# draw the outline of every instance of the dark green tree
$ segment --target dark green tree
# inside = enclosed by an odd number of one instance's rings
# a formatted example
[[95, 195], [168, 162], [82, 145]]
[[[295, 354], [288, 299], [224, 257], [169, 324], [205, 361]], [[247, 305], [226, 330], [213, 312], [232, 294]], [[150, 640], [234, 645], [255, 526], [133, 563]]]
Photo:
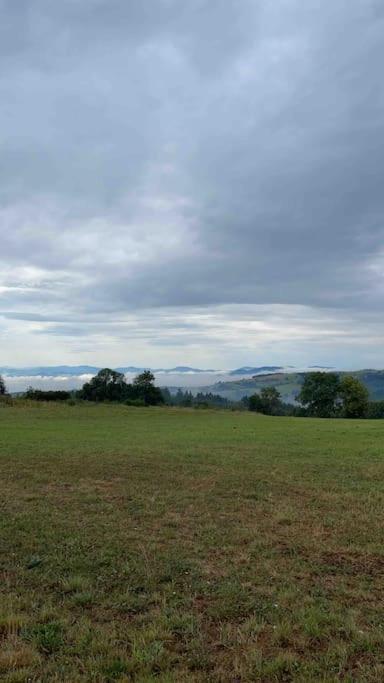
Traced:
[[152, 372], [147, 370], [135, 377], [131, 389], [133, 399], [143, 400], [146, 405], [156, 405], [164, 403], [164, 397], [160, 388], [154, 385], [155, 378]]
[[173, 398], [173, 403], [176, 405], [181, 406], [183, 402], [184, 398], [184, 393], [180, 387], [177, 391]]
[[307, 410], [309, 415], [317, 417], [334, 417], [340, 410], [340, 382], [339, 377], [336, 373], [318, 372], [313, 372], [305, 375], [304, 381], [300, 392], [297, 399]]
[[256, 393], [248, 398], [248, 406], [249, 410], [262, 413], [268, 415], [275, 415], [280, 414], [280, 410], [282, 405], [281, 400], [281, 396], [278, 390], [274, 386], [263, 387], [260, 394]]
[[370, 419], [384, 419], [384, 400], [379, 400], [381, 401], [372, 401], [368, 403], [368, 407], [367, 416]]
[[340, 384], [340, 395], [342, 402], [342, 413], [345, 418], [364, 418], [368, 415], [369, 401], [369, 393], [365, 386], [355, 377], [347, 375], [342, 378]]
[[0, 374], [0, 395], [5, 395], [7, 392], [5, 382], [2, 376]]
[[172, 396], [170, 391], [167, 387], [163, 387], [161, 390], [163, 396], [164, 402], [167, 405], [172, 405]]
[[[257, 412], [261, 413], [263, 412], [262, 408], [263, 408], [261, 399], [260, 394], [256, 393], [248, 397], [247, 401], [248, 409], [253, 412]], [[244, 397], [243, 401], [246, 402]]]
[[94, 377], [88, 383], [84, 384], [78, 395], [81, 398], [85, 400], [100, 402], [105, 401], [122, 401], [126, 398], [127, 392], [127, 385], [124, 374], [107, 368], [104, 368]]
[[281, 396], [279, 392], [276, 388], [277, 387], [269, 386], [263, 388], [260, 393], [261, 400], [263, 409], [262, 413], [269, 415], [274, 415], [278, 414], [281, 402]]

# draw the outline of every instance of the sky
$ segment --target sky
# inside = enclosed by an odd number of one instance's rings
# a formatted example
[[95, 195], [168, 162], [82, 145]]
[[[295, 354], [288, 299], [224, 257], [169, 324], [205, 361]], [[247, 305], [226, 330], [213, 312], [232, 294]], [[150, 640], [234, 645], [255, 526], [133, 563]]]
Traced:
[[383, 367], [384, 221], [384, 92], [382, 70], [384, 59], [384, 4], [379, 0], [75, 0], [0, 0], [0, 365], [82, 364], [166, 367], [184, 364], [206, 368], [229, 368], [247, 364], [333, 365], [342, 368]]

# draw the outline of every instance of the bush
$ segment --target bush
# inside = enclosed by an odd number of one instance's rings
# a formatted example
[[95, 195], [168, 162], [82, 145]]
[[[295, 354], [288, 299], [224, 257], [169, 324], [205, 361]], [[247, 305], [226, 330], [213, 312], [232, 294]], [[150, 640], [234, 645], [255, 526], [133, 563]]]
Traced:
[[46, 391], [34, 389], [30, 387], [25, 394], [24, 397], [30, 400], [41, 401], [67, 401], [72, 398], [71, 392], [67, 391], [57, 390], [48, 390]]
[[0, 394], [0, 406], [10, 406], [14, 405], [14, 402], [11, 396], [7, 394]]
[[384, 400], [380, 400], [382, 401], [372, 401], [368, 403], [367, 418], [370, 419], [383, 419], [384, 417]]
[[128, 399], [123, 403], [127, 406], [139, 407], [143, 407], [147, 406], [147, 405], [143, 399]]

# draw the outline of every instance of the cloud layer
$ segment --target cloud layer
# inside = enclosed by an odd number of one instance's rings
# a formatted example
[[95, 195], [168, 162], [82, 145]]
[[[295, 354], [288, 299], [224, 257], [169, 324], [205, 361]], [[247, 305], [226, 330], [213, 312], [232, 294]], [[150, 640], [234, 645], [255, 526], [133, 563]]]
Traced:
[[384, 195], [382, 191], [384, 132], [384, 99], [382, 81], [384, 14], [380, 3], [367, 0], [309, 0], [305, 4], [296, 0], [186, 0], [130, 0], [64, 0], [60, 3], [0, 0], [2, 20], [0, 31], [0, 238], [0, 339], [4, 364], [67, 362], [162, 364], [182, 362], [224, 366], [259, 361], [306, 363], [380, 364], [384, 242]]

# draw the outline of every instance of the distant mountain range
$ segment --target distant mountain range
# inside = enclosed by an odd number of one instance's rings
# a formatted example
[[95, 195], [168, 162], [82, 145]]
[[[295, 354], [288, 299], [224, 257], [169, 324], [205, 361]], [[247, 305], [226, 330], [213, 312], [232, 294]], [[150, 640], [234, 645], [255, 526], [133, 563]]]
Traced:
[[[100, 371], [101, 367], [85, 365], [75, 366], [59, 365], [61, 366], [38, 366], [17, 368], [6, 366], [0, 367], [0, 374], [9, 377], [76, 377], [84, 375], [95, 375]], [[159, 368], [151, 369], [154, 373], [171, 374], [187, 374], [210, 373], [215, 373], [213, 369], [204, 370], [187, 366], [177, 366], [169, 369]], [[139, 373], [149, 368], [147, 367], [128, 366], [115, 368], [119, 372], [126, 374], [132, 374]]]
[[[244, 366], [231, 370], [225, 370], [203, 369], [187, 366], [178, 366], [170, 368], [153, 368], [132, 366], [118, 367], [114, 369], [125, 374], [136, 374], [148, 369], [157, 374], [175, 374], [179, 375], [188, 374], [214, 374], [238, 377], [244, 377], [265, 374], [295, 371], [292, 366]], [[9, 377], [42, 377], [46, 378], [65, 377], [80, 377], [86, 375], [95, 375], [100, 371], [101, 367], [86, 365], [71, 366], [67, 365], [59, 365], [57, 366], [35, 366], [19, 367], [19, 368], [7, 366], [0, 367], [0, 374]], [[311, 368], [324, 369], [331, 369], [327, 367], [315, 366], [310, 366]]]
[[[296, 369], [291, 366], [272, 366], [244, 366], [231, 370], [224, 370], [204, 369], [187, 366], [178, 366], [170, 368], [153, 368], [132, 366], [120, 367], [114, 368], [118, 371], [127, 374], [136, 374], [148, 369], [155, 373], [168, 374], [224, 374], [230, 376], [236, 376], [241, 377], [282, 372]], [[19, 367], [19, 368], [7, 366], [0, 367], [0, 374], [10, 377], [66, 377], [88, 375], [96, 375], [102, 367], [86, 365], [71, 366], [67, 365], [60, 365], [58, 366], [41, 366]], [[323, 366], [309, 366], [312, 368], [320, 368]], [[323, 369], [331, 369], [329, 368], [323, 367]]]

